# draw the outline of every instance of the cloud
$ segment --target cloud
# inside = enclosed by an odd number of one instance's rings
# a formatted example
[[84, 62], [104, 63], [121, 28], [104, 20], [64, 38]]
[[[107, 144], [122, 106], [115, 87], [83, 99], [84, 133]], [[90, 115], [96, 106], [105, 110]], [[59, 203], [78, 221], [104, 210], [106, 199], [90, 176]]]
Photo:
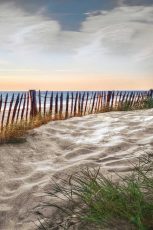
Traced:
[[122, 7], [117, 7], [110, 11], [102, 11], [96, 15], [91, 15], [83, 22], [81, 30], [83, 32], [89, 36], [90, 40], [85, 46], [78, 49], [77, 59], [79, 59], [82, 65], [86, 65], [86, 67], [95, 65], [97, 70], [102, 69], [108, 71], [120, 72], [124, 73], [126, 72], [136, 74], [134, 73], [144, 74], [153, 73], [153, 47], [152, 43], [153, 37], [153, 6], [149, 7], [137, 6], [132, 7], [130, 6], [124, 6]]
[[[82, 31], [90, 34], [94, 34], [95, 39], [101, 40], [100, 47], [107, 48], [108, 52], [114, 54], [121, 55], [126, 53], [126, 55], [131, 55], [143, 49], [148, 48], [152, 44], [153, 34], [153, 7], [119, 7], [121, 8], [116, 8], [110, 12], [111, 11], [105, 12], [103, 14], [96, 16], [89, 16], [82, 26]], [[149, 21], [149, 26], [148, 24]]]
[[12, 4], [3, 4], [5, 5], [1, 5], [0, 12], [1, 17], [0, 24], [0, 29], [2, 32], [0, 36], [0, 40], [1, 46], [3, 49], [7, 49], [10, 51], [14, 52], [19, 49], [21, 49], [24, 51], [33, 48], [41, 49], [43, 47], [44, 49], [52, 45], [60, 29], [59, 25], [56, 21], [50, 20], [39, 12], [37, 14], [33, 15], [29, 14], [21, 9], [17, 8]]
[[10, 64], [7, 60], [0, 59], [0, 66], [6, 66]]
[[[117, 7], [112, 10], [106, 11], [97, 11], [89, 12], [86, 19], [81, 24], [80, 30], [76, 31], [62, 30], [60, 24], [55, 20], [48, 17], [44, 10], [39, 9], [36, 13], [30, 14], [22, 9], [17, 7], [13, 4], [1, 4], [0, 11], [0, 28], [1, 32], [0, 37], [0, 42], [1, 46], [0, 51], [14, 56], [28, 62], [28, 59], [37, 59], [37, 55], [41, 58], [47, 59], [48, 57], [53, 62], [56, 55], [58, 56], [57, 60], [63, 58], [62, 62], [71, 62], [73, 66], [84, 69], [102, 69], [107, 70], [111, 68], [114, 70], [117, 69], [123, 70], [127, 68], [139, 68], [137, 63], [142, 63], [140, 69], [149, 65], [149, 69], [153, 61], [153, 47], [151, 46], [153, 39], [153, 6], [143, 7], [145, 6], [127, 6]], [[33, 60], [34, 63], [37, 60]]]
[[117, 5], [120, 6], [124, 6], [122, 5], [127, 6], [146, 6], [153, 5], [153, 4], [152, 0], [117, 0]]
[[2, 32], [0, 36], [0, 41], [2, 50], [7, 50], [8, 52], [21, 53], [27, 53], [32, 51], [35, 52], [41, 51], [52, 52], [73, 52], [73, 48], [80, 46], [80, 44], [84, 43], [84, 37], [82, 33], [75, 31], [62, 31], [60, 24], [55, 20], [51, 19], [46, 16], [44, 9], [39, 11], [34, 14], [30, 14], [20, 8], [16, 8], [14, 4], [1, 4], [0, 11], [0, 29]]

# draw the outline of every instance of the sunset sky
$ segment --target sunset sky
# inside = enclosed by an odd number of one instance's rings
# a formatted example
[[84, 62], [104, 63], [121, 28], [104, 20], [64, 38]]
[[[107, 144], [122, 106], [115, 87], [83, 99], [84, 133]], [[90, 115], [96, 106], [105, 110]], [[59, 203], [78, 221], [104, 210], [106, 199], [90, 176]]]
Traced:
[[25, 0], [0, 0], [0, 90], [26, 90], [31, 89], [58, 90], [96, 90], [119, 89], [148, 89], [153, 88], [153, 0]]

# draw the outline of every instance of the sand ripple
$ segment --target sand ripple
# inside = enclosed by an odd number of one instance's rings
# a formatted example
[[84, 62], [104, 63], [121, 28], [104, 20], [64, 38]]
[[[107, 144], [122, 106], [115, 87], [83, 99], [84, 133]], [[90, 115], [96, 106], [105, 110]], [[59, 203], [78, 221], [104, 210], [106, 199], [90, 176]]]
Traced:
[[109, 171], [116, 170], [123, 173], [131, 169], [128, 162], [145, 153], [153, 151], [153, 109], [146, 111], [122, 112], [116, 112], [94, 115], [78, 118], [74, 118], [64, 121], [58, 121], [50, 123], [32, 131], [30, 131], [26, 142], [21, 144], [11, 144], [0, 146], [0, 230], [30, 230], [35, 228], [34, 224], [30, 221], [34, 218], [30, 211], [39, 204], [42, 199], [43, 192], [47, 187], [53, 176], [61, 177], [66, 173], [76, 170], [85, 165], [96, 166], [100, 166]]

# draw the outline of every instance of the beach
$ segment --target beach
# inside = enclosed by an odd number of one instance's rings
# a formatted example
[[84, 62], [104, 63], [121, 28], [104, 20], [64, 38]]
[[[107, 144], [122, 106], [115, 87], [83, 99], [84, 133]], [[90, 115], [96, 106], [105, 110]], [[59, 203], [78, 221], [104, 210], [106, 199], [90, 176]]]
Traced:
[[[60, 182], [60, 179], [73, 172], [77, 171], [86, 166], [97, 167], [101, 167], [104, 174], [109, 174], [115, 171], [123, 175], [129, 172], [131, 168], [131, 162], [135, 162], [136, 158], [144, 154], [153, 152], [153, 109], [148, 110], [128, 111], [106, 113], [89, 115], [82, 117], [76, 117], [66, 120], [58, 121], [54, 121], [35, 129], [28, 131], [22, 143], [5, 144], [0, 146], [0, 230], [29, 230], [37, 228], [33, 221], [37, 221], [37, 217], [33, 213], [33, 209], [39, 205], [44, 200], [44, 193], [49, 187], [53, 178]], [[49, 212], [45, 215], [51, 215]]]

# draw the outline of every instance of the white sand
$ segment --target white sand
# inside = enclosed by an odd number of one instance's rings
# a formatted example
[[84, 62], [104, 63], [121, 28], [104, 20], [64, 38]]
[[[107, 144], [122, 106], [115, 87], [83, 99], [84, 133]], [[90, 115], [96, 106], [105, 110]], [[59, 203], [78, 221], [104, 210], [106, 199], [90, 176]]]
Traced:
[[27, 138], [27, 142], [20, 144], [0, 145], [0, 230], [28, 230], [35, 229], [35, 225], [30, 220], [36, 220], [30, 212], [32, 208], [38, 205], [43, 198], [41, 197], [44, 191], [50, 183], [53, 176], [61, 177], [72, 170], [76, 170], [85, 165], [96, 166], [100, 165], [105, 169], [109, 171], [115, 170], [124, 173], [130, 169], [129, 164], [129, 160], [133, 160], [142, 154], [153, 151], [153, 110], [145, 111], [123, 112], [114, 112], [89, 116], [78, 118], [74, 118], [64, 121], [60, 121], [52, 122], [30, 132]]

